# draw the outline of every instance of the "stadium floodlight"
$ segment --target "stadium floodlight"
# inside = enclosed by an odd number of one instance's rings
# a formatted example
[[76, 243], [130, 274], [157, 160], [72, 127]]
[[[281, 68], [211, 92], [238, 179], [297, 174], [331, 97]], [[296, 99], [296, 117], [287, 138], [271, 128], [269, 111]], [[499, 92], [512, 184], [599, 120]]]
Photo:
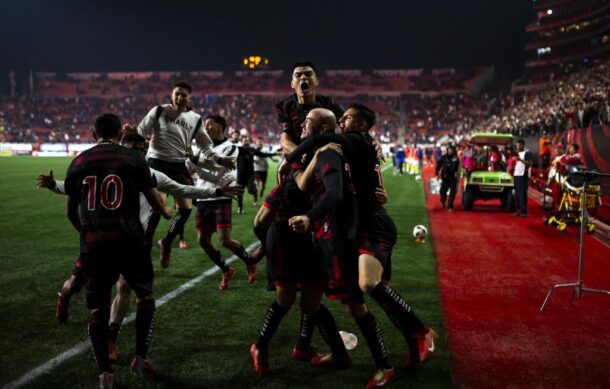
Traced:
[[548, 9], [547, 11], [547, 15], [552, 15], [553, 13], [552, 9]]
[[242, 61], [242, 67], [250, 69], [263, 68], [269, 65], [269, 59], [265, 57], [263, 57], [259, 55], [249, 55], [251, 56], [244, 57]]

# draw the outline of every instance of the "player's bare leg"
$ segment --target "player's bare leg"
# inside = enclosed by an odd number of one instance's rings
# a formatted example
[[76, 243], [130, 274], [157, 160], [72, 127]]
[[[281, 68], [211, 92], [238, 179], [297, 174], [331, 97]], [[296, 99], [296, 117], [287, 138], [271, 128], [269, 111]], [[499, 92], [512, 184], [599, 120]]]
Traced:
[[109, 357], [111, 362], [115, 362], [117, 360], [116, 343], [121, 327], [123, 321], [129, 306], [129, 302], [131, 294], [131, 289], [122, 276], [120, 276], [116, 284], [116, 294], [111, 306], [110, 312], [109, 335]]
[[221, 228], [217, 228], [218, 237], [222, 245], [230, 250], [246, 264], [248, 276], [248, 282], [251, 283], [255, 281], [256, 275], [256, 263], [251, 263], [251, 259], [250, 255], [240, 242], [232, 238], [232, 232], [231, 228], [227, 227], [223, 227]]
[[223, 274], [220, 281], [219, 289], [223, 290], [229, 288], [229, 281], [235, 272], [235, 269], [227, 264], [222, 258], [219, 248], [211, 240], [211, 231], [197, 229], [198, 243], [203, 249], [214, 264], [220, 268]]

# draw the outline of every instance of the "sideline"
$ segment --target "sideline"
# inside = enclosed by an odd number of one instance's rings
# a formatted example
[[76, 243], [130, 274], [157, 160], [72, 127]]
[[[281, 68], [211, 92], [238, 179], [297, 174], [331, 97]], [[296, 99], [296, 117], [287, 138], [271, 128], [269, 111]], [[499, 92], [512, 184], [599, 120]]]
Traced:
[[[72, 357], [77, 355], [91, 348], [90, 340], [86, 339], [78, 343], [66, 351], [63, 352], [37, 367], [27, 372], [14, 381], [10, 382], [3, 386], [4, 389], [11, 389], [18, 388], [29, 383], [40, 376], [49, 372], [53, 369]], [[199, 284], [205, 279], [216, 273], [220, 270], [216, 265], [190, 280], [156, 300], [156, 307], [158, 308], [174, 299], [183, 293]], [[123, 325], [126, 325], [135, 320], [135, 312], [124, 319]], [[249, 251], [259, 245], [258, 240], [245, 248]], [[237, 255], [233, 255], [226, 260], [227, 265], [233, 262], [237, 259]]]

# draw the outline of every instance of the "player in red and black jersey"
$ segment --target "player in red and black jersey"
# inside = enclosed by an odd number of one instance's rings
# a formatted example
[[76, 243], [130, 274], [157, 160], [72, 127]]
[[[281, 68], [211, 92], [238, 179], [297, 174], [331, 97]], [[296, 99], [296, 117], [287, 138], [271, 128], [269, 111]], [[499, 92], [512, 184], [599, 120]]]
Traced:
[[301, 126], [305, 119], [309, 111], [315, 108], [326, 108], [332, 111], [336, 117], [340, 117], [343, 113], [343, 108], [329, 97], [317, 94], [316, 92], [319, 81], [317, 77], [315, 66], [310, 62], [305, 61], [294, 64], [292, 70], [291, 88], [296, 92], [276, 105], [276, 111], [280, 130], [282, 131], [280, 138], [280, 142], [283, 150], [286, 155], [291, 153], [296, 146], [300, 143], [301, 137]]
[[[384, 310], [392, 322], [403, 335], [409, 348], [409, 356], [403, 367], [407, 369], [414, 369], [422, 362], [428, 359], [434, 350], [434, 341], [437, 337], [436, 332], [425, 326], [405, 300], [388, 284], [391, 277], [391, 254], [397, 238], [396, 226], [393, 221], [381, 203], [374, 200], [374, 192], [383, 186], [382, 179], [378, 161], [366, 160], [362, 158], [356, 158], [366, 163], [355, 165], [362, 169], [355, 173], [361, 182], [358, 187], [364, 196], [359, 197], [361, 204], [359, 243], [359, 284], [362, 291], [370, 295]], [[368, 132], [374, 125], [376, 119], [374, 111], [364, 105], [354, 104], [348, 108], [339, 121], [343, 134], [360, 133], [370, 139]], [[371, 150], [368, 155], [373, 155]]]
[[310, 137], [299, 145], [287, 159], [289, 161], [299, 158], [302, 153], [329, 142], [340, 143], [344, 155], [352, 167], [358, 196], [360, 216], [359, 229], [359, 284], [362, 291], [371, 295], [380, 305], [405, 338], [409, 347], [409, 357], [403, 367], [411, 369], [430, 357], [430, 348], [434, 348], [435, 332], [425, 326], [402, 297], [387, 284], [391, 277], [391, 254], [397, 238], [396, 226], [378, 198], [383, 189], [380, 164], [377, 158], [373, 139], [368, 132], [375, 123], [375, 112], [363, 105], [356, 104], [349, 106], [339, 121], [342, 134], [321, 134]]
[[141, 154], [134, 150], [128, 149], [117, 144], [121, 133], [121, 123], [117, 116], [105, 113], [96, 119], [94, 137], [99, 142], [96, 146], [84, 152], [73, 160], [68, 169], [65, 182], [68, 218], [80, 234], [81, 259], [87, 295], [87, 305], [90, 310], [89, 334], [100, 372], [100, 387], [113, 386], [114, 379], [108, 355], [108, 327], [111, 289], [121, 273], [137, 295], [136, 332], [136, 354], [131, 365], [132, 371], [145, 376], [155, 375], [155, 370], [146, 358], [154, 321], [155, 305], [152, 293], [153, 273], [152, 264], [139, 215], [139, 192], [143, 193], [154, 210], [168, 218], [172, 216], [164, 206], [161, 195], [155, 188], [146, 162]]
[[[318, 355], [310, 344], [312, 330], [306, 326], [317, 325], [323, 337], [332, 350], [333, 355], [341, 356], [339, 360], [343, 363], [337, 366], [345, 369], [351, 366], [351, 360], [345, 349], [332, 314], [321, 304], [323, 291], [324, 274], [321, 261], [314, 255], [311, 234], [295, 233], [288, 223], [290, 217], [307, 212], [310, 208], [309, 194], [300, 190], [292, 178], [288, 177], [275, 187], [269, 194], [258, 213], [254, 222], [257, 229], [270, 223], [269, 229], [265, 236], [258, 235], [265, 243], [265, 248], [268, 258], [273, 265], [271, 271], [276, 287], [276, 299], [266, 312], [258, 341], [251, 346], [251, 353], [256, 371], [263, 376], [269, 372], [268, 357], [268, 346], [281, 321], [295, 301], [298, 287], [301, 286], [301, 297], [300, 306], [305, 315], [302, 315], [300, 336], [291, 356], [294, 360], [311, 361], [314, 365]], [[303, 321], [303, 316], [311, 319]], [[295, 168], [299, 168], [295, 163]]]
[[[358, 286], [357, 216], [358, 210], [355, 188], [353, 184], [349, 166], [339, 154], [331, 150], [326, 150], [313, 158], [305, 171], [295, 176], [300, 189], [309, 189], [314, 205], [313, 209], [303, 215], [293, 217], [288, 221], [296, 232], [305, 232], [312, 228], [314, 236], [314, 245], [324, 264], [326, 280], [325, 288], [328, 297], [340, 299], [361, 330], [373, 355], [377, 370], [368, 383], [368, 388], [386, 386], [394, 376], [394, 370], [388, 361], [386, 349], [381, 331], [375, 318], [364, 303], [362, 292]], [[336, 119], [330, 110], [314, 109], [308, 114], [303, 126], [303, 136], [315, 135], [316, 133], [335, 132]], [[331, 354], [318, 357], [318, 364], [336, 363], [338, 356]]]

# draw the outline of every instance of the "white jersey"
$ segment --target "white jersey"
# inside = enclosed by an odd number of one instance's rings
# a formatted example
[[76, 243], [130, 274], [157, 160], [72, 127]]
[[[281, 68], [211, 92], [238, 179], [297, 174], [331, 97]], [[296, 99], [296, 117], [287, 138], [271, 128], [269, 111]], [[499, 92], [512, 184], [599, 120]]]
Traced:
[[[253, 158], [254, 166], [254, 171], [257, 172], [267, 172], [269, 168], [269, 163], [267, 159], [271, 157], [261, 157], [256, 155], [255, 154]], [[264, 151], [261, 148], [260, 151]]]
[[[186, 162], [192, 172], [193, 170], [197, 178], [195, 186], [199, 188], [221, 188], [236, 181], [237, 174], [235, 169], [229, 169], [223, 166], [218, 165], [208, 160], [201, 160], [195, 166], [190, 160]], [[239, 147], [229, 140], [226, 140], [212, 148], [220, 156], [236, 161], [239, 151]], [[230, 199], [230, 197], [223, 196], [219, 197], [198, 198], [199, 201], [206, 201]]]
[[169, 162], [182, 163], [188, 158], [187, 152], [190, 148], [193, 139], [196, 141], [198, 147], [203, 150], [203, 158], [213, 158], [217, 162], [219, 157], [213, 153], [212, 146], [213, 144], [207, 133], [202, 129], [203, 125], [202, 117], [198, 114], [191, 110], [181, 113], [176, 119], [171, 119], [162, 114], [163, 107], [171, 107], [171, 104], [166, 104], [151, 109], [138, 126], [138, 133], [145, 137], [150, 136], [151, 140], [147, 156], [147, 158], [154, 158]]

